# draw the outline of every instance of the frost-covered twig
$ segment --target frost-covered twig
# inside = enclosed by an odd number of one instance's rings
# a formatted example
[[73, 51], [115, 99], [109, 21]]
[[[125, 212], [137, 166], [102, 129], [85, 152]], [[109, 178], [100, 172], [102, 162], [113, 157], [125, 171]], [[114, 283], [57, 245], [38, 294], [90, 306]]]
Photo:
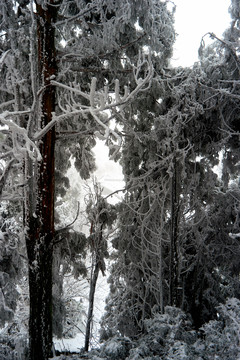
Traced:
[[119, 150], [122, 141], [121, 138], [117, 132], [112, 129], [108, 126], [105, 125], [93, 111], [91, 111], [91, 114], [98, 124], [104, 128], [105, 130], [105, 132], [103, 137], [107, 140], [110, 134], [113, 135], [117, 142], [117, 145], [109, 145], [110, 149], [114, 149], [114, 151], [110, 158], [110, 159], [114, 159], [115, 156]]
[[[98, 54], [97, 57], [101, 59], [108, 58], [109, 58], [109, 56], [128, 48], [129, 47], [140, 41], [145, 35], [146, 37], [146, 33], [145, 32], [132, 41], [129, 42], [117, 48], [114, 48], [114, 50], [103, 53]], [[61, 51], [60, 53], [61, 57], [61, 61], [71, 61], [72, 58], [74, 62], [77, 57], [83, 58], [83, 52], [67, 52]], [[85, 72], [101, 72], [101, 73], [105, 72], [107, 73], [111, 71], [111, 70], [105, 68], [99, 69], [88, 67], [87, 68], [81, 67], [83, 68], [78, 68], [78, 71]], [[116, 71], [119, 72], [128, 73], [132, 71], [129, 69], [120, 69]], [[89, 55], [88, 57], [84, 56], [84, 59], [89, 59], [96, 58], [96, 55]]]
[[1, 177], [0, 178], [0, 197], [1, 197], [4, 185], [5, 185], [6, 181], [12, 165], [15, 161], [15, 159], [11, 159], [7, 164], [5, 167], [5, 168]]
[[33, 4], [31, 1], [30, 6], [30, 10], [31, 14], [32, 24], [30, 28], [30, 52], [29, 57], [31, 68], [31, 83], [33, 99], [32, 110], [31, 114], [30, 114], [28, 123], [27, 128], [28, 135], [31, 134], [31, 129], [33, 125], [37, 109], [36, 109], [38, 101], [37, 87], [37, 83], [36, 74], [37, 74], [36, 67], [36, 60], [35, 39], [36, 22], [33, 8]]
[[240, 69], [240, 62], [239, 58], [236, 53], [231, 43], [223, 40], [219, 38], [213, 33], [208, 32], [210, 33], [205, 34], [208, 35], [213, 39], [215, 39], [221, 43], [224, 47], [228, 49], [232, 56], [235, 62], [238, 69], [239, 71]]
[[62, 25], [66, 25], [66, 24], [75, 20], [85, 15], [89, 12], [94, 11], [97, 7], [96, 5], [92, 6], [88, 5], [84, 11], [81, 11], [75, 15], [70, 17], [67, 17], [62, 20], [55, 23], [55, 25], [56, 27]]
[[1, 68], [4, 63], [7, 56], [10, 51], [11, 50], [8, 50], [6, 51], [1, 55], [0, 60], [0, 66]]
[[[118, 143], [110, 146], [115, 148], [112, 157], [114, 157], [118, 151], [121, 145], [121, 137], [117, 132], [111, 129], [109, 125], [101, 120], [99, 115], [102, 112], [119, 108], [121, 112], [125, 106], [130, 102], [134, 100], [135, 96], [141, 91], [145, 91], [149, 88], [153, 74], [153, 68], [149, 54], [148, 59], [140, 54], [137, 65], [133, 71], [136, 87], [131, 93], [125, 85], [123, 96], [120, 96], [119, 80], [115, 80], [115, 92], [112, 97], [107, 86], [105, 86], [103, 90], [97, 90], [97, 79], [94, 77], [91, 82], [89, 93], [83, 92], [78, 84], [73, 84], [73, 86], [69, 86], [58, 82], [53, 79], [51, 80], [51, 84], [60, 88], [66, 91], [70, 94], [70, 97], [65, 94], [63, 95], [66, 103], [67, 101], [66, 109], [63, 108], [59, 102], [60, 107], [64, 114], [59, 115], [53, 114], [52, 119], [45, 127], [35, 134], [34, 140], [39, 140], [54, 126], [61, 121], [67, 118], [77, 115], [82, 115], [90, 113], [98, 125], [104, 130], [104, 134], [100, 134], [106, 141], [111, 134]], [[88, 105], [82, 104], [80, 99], [77, 100], [73, 98], [73, 93], [88, 102]], [[145, 74], [143, 78], [139, 75], [143, 73]], [[95, 134], [99, 134], [98, 130]], [[109, 123], [111, 116], [108, 120]]]
[[[77, 221], [79, 215], [80, 209], [80, 205], [78, 201], [78, 206], [76, 215], [73, 221], [62, 228], [61, 228], [57, 230], [56, 229], [55, 236], [57, 236], [69, 229], [70, 229], [73, 224]], [[54, 244], [55, 244], [61, 241], [62, 240], [57, 240], [59, 241], [55, 241]]]
[[69, 91], [72, 92], [76, 93], [76, 94], [81, 96], [87, 100], [90, 100], [90, 95], [89, 95], [84, 92], [80, 90], [80, 88], [75, 87], [71, 87], [67, 85], [61, 83], [54, 80], [51, 80], [51, 84]]
[[[38, 148], [36, 145], [28, 136], [27, 130], [25, 128], [21, 127], [14, 122], [10, 119], [6, 118], [12, 115], [16, 115], [29, 114], [29, 111], [19, 111], [17, 112], [4, 112], [4, 113], [0, 115], [0, 121], [5, 125], [7, 125], [12, 135], [13, 149], [13, 154], [16, 159], [19, 159], [19, 153], [21, 157], [26, 151], [32, 160], [38, 159], [36, 160], [40, 161], [42, 157]], [[19, 137], [25, 142], [24, 147], [19, 144]]]
[[229, 233], [229, 236], [230, 238], [235, 240], [236, 239], [240, 239], [240, 233], [235, 233], [237, 234], [231, 233]]
[[229, 91], [225, 89], [210, 87], [212, 86], [205, 85], [200, 82], [199, 83], [201, 87], [212, 91], [219, 94], [230, 97], [235, 99], [240, 100], [240, 95], [232, 93]]
[[15, 102], [15, 100], [11, 100], [0, 104], [0, 109], [4, 109], [2, 108], [7, 107], [10, 105], [13, 105]]

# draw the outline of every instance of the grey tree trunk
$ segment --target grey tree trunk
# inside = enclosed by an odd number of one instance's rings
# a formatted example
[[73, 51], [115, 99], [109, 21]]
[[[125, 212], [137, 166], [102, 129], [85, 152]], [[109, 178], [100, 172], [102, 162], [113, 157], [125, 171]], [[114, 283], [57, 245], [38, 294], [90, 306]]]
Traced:
[[178, 275], [179, 269], [179, 243], [178, 245], [179, 237], [179, 195], [178, 186], [179, 188], [178, 179], [178, 175], [177, 162], [175, 157], [174, 164], [174, 169], [172, 178], [171, 193], [171, 218], [170, 241], [170, 268], [169, 297], [169, 302], [171, 306], [180, 306], [179, 289], [179, 273]]
[[99, 274], [100, 269], [101, 270], [103, 275], [104, 275], [105, 266], [103, 257], [102, 253], [103, 239], [103, 228], [104, 224], [103, 223], [100, 225], [100, 229], [99, 232], [94, 235], [92, 240], [94, 245], [93, 246], [93, 253], [95, 256], [95, 263], [92, 264], [92, 271], [90, 283], [89, 299], [89, 303], [87, 319], [85, 338], [85, 345], [84, 349], [88, 353], [91, 334], [91, 327], [93, 318], [94, 302], [96, 287]]
[[93, 275], [91, 279], [90, 285], [89, 300], [88, 314], [87, 319], [86, 329], [85, 338], [85, 345], [84, 350], [87, 352], [89, 350], [89, 346], [91, 333], [91, 326], [93, 317], [94, 301], [95, 294], [97, 281], [100, 269], [98, 260], [96, 260], [96, 263], [94, 267]]

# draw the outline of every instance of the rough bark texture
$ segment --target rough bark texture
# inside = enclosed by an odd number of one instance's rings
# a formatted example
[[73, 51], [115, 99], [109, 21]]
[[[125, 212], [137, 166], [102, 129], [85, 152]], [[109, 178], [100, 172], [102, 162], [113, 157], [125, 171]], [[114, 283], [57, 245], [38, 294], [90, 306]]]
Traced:
[[[29, 323], [29, 356], [30, 360], [47, 360], [51, 353], [52, 341], [52, 252], [54, 233], [54, 157], [55, 129], [53, 128], [43, 137], [39, 146], [42, 157], [42, 161], [34, 171], [37, 172], [37, 183], [35, 212], [27, 211], [28, 215], [27, 219], [28, 231], [26, 241], [29, 265], [30, 318]], [[40, 122], [42, 128], [48, 124], [52, 118], [52, 113], [55, 109], [55, 90], [50, 84], [50, 77], [56, 75], [57, 69], [56, 64], [55, 43], [54, 44], [55, 34], [53, 23], [56, 17], [57, 7], [50, 6], [53, 1], [49, 1], [44, 10], [41, 5], [36, 3], [37, 30], [38, 52], [38, 73], [40, 87], [44, 87], [40, 100], [41, 104], [41, 119], [36, 119], [36, 122]]]

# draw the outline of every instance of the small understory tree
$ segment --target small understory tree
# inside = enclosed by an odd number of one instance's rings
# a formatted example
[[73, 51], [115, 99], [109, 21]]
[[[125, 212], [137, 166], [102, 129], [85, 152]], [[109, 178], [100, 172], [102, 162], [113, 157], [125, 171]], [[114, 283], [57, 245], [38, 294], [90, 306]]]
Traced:
[[108, 243], [109, 232], [116, 217], [116, 211], [113, 205], [108, 204], [102, 195], [102, 190], [99, 184], [94, 181], [93, 184], [93, 189], [90, 191], [86, 200], [87, 204], [86, 210], [90, 226], [90, 235], [88, 238], [89, 246], [91, 257], [91, 270], [90, 279], [89, 302], [86, 325], [85, 344], [84, 350], [88, 352], [91, 336], [91, 329], [93, 320], [94, 304], [94, 300], [99, 273], [100, 271], [104, 277], [106, 274], [106, 270], [105, 259], [109, 257], [108, 248]]

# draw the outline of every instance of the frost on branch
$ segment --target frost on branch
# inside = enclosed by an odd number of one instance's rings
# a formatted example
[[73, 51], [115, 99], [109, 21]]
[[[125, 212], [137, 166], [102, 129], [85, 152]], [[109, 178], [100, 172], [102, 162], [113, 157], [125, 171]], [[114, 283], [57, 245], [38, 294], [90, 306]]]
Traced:
[[18, 228], [13, 228], [14, 232], [10, 230], [14, 223], [11, 219], [5, 219], [4, 217], [8, 213], [4, 209], [4, 207], [0, 207], [0, 327], [13, 318], [16, 307], [16, 302], [18, 297], [18, 293], [15, 286], [15, 280], [18, 275], [20, 264], [20, 259], [18, 253], [18, 238], [15, 232]]
[[[89, 86], [90, 89], [88, 93], [82, 91], [79, 85], [74, 82], [68, 86], [52, 79], [51, 84], [55, 86], [60, 90], [58, 96], [58, 105], [62, 113], [58, 115], [54, 113], [52, 120], [48, 125], [37, 133], [34, 137], [35, 140], [42, 138], [52, 127], [64, 120], [78, 116], [85, 117], [90, 114], [94, 122], [95, 134], [106, 141], [108, 141], [110, 137], [117, 143], [110, 146], [115, 149], [112, 156], [113, 159], [121, 147], [121, 138], [117, 131], [112, 129], [110, 125], [110, 120], [114, 119], [116, 113], [118, 114], [122, 112], [125, 107], [132, 101], [133, 101], [139, 92], [146, 91], [150, 86], [153, 74], [153, 68], [150, 56], [146, 57], [143, 55], [139, 54], [137, 65], [133, 67], [133, 75], [135, 82], [135, 88], [131, 91], [126, 85], [124, 88], [123, 95], [120, 95], [120, 91], [119, 80], [115, 80], [115, 86], [113, 90], [109, 86], [105, 86], [101, 89], [97, 89], [97, 78], [93, 77], [90, 85]], [[103, 118], [103, 114], [108, 116]]]
[[12, 143], [13, 149], [12, 147], [13, 154], [16, 159], [21, 160], [22, 158], [25, 154], [27, 152], [30, 158], [33, 160], [37, 159], [39, 162], [41, 159], [41, 155], [37, 146], [36, 145], [29, 137], [26, 129], [16, 124], [12, 119], [7, 119], [12, 115], [17, 115], [21, 113], [22, 112], [9, 113], [11, 112], [4, 112], [4, 113], [0, 115], [0, 120], [2, 124], [7, 126], [12, 138]]

